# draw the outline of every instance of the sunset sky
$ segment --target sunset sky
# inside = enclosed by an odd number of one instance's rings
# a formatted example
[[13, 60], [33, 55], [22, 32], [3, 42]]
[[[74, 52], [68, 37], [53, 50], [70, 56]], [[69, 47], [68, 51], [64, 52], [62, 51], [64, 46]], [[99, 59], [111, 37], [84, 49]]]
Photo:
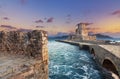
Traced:
[[[86, 27], [90, 29], [89, 30], [90, 32], [106, 34], [112, 36], [116, 37], [120, 37], [120, 0], [0, 0], [0, 25], [9, 25], [17, 28], [34, 29], [43, 29], [47, 31], [48, 31], [49, 34], [55, 34], [59, 32], [63, 32], [67, 33], [74, 32], [76, 24], [83, 22], [94, 23]], [[1, 30], [4, 27], [0, 27]]]

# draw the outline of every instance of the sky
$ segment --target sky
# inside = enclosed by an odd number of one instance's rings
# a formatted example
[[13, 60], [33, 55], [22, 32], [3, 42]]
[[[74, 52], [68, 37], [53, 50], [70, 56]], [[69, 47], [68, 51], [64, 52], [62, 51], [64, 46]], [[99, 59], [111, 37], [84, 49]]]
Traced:
[[[61, 32], [66, 33], [70, 33], [75, 31], [75, 27], [79, 22], [93, 23], [90, 25], [86, 27], [89, 28], [89, 31], [95, 33], [100, 33], [108, 35], [115, 37], [120, 37], [120, 0], [0, 0], [0, 25], [8, 25], [14, 28], [14, 27], [16, 28], [35, 29], [40, 29], [48, 31], [49, 35], [53, 35], [58, 33]], [[0, 29], [4, 29], [2, 28], [4, 27], [0, 28]]]

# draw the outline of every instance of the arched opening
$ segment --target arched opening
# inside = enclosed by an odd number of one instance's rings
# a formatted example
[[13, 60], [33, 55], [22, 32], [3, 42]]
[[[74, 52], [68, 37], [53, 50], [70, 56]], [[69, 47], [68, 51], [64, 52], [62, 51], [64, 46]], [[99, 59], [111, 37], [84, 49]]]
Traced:
[[111, 71], [117, 75], [119, 75], [117, 70], [115, 66], [110, 60], [106, 59], [103, 61], [103, 62], [102, 66], [108, 70]]
[[94, 57], [95, 56], [95, 52], [93, 48], [92, 47], [91, 53]]

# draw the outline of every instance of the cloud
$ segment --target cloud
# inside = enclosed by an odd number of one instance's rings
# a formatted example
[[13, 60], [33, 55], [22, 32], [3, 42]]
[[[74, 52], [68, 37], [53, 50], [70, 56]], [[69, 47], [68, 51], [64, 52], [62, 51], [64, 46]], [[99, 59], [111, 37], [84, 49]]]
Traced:
[[47, 23], [52, 23], [54, 19], [52, 16], [51, 18], [49, 18], [47, 19]]
[[82, 22], [78, 24], [85, 24], [87, 26], [93, 24], [93, 23], [86, 22]]
[[84, 24], [89, 25], [94, 24], [92, 23], [85, 22], [87, 23]]
[[45, 28], [45, 26], [34, 26], [37, 28]]
[[35, 23], [43, 23], [44, 21], [40, 19], [38, 20], [36, 20]]
[[3, 17], [4, 20], [11, 20], [7, 17]]
[[17, 29], [17, 31], [22, 32], [29, 32], [33, 30], [29, 29], [19, 28], [21, 29]]
[[112, 15], [116, 15], [116, 16], [120, 17], [120, 10], [117, 10], [113, 12]]
[[10, 31], [15, 30], [21, 32], [29, 32], [33, 30], [31, 29], [18, 28], [8, 25], [1, 25], [0, 28], [3, 28], [5, 30], [12, 30]]
[[117, 10], [113, 12], [112, 15], [120, 15], [120, 10]]
[[10, 29], [15, 29], [17, 28], [9, 25], [1, 25], [0, 27]]
[[96, 27], [92, 28], [94, 27], [91, 28], [89, 27], [85, 28], [89, 31], [87, 32], [94, 33], [98, 32], [102, 29], [99, 28], [94, 28]]

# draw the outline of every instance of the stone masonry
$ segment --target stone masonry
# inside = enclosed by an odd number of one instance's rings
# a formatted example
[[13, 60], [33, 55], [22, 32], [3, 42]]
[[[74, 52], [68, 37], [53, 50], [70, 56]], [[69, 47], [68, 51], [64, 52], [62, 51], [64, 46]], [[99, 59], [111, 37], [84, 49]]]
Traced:
[[[38, 30], [34, 30], [29, 32], [24, 33], [26, 32], [11, 31], [7, 32], [1, 31], [0, 34], [0, 59], [0, 79], [48, 79], [48, 56], [47, 41], [48, 43], [47, 35], [46, 31]], [[2, 61], [5, 60], [7, 61]], [[4, 71], [3, 69], [4, 67]]]
[[70, 35], [69, 38], [70, 40], [79, 41], [87, 40], [91, 41], [96, 40], [96, 36], [93, 35], [93, 36], [88, 35], [88, 31], [86, 25], [87, 27], [88, 23], [81, 23], [77, 24], [77, 27], [75, 31], [75, 34]]

